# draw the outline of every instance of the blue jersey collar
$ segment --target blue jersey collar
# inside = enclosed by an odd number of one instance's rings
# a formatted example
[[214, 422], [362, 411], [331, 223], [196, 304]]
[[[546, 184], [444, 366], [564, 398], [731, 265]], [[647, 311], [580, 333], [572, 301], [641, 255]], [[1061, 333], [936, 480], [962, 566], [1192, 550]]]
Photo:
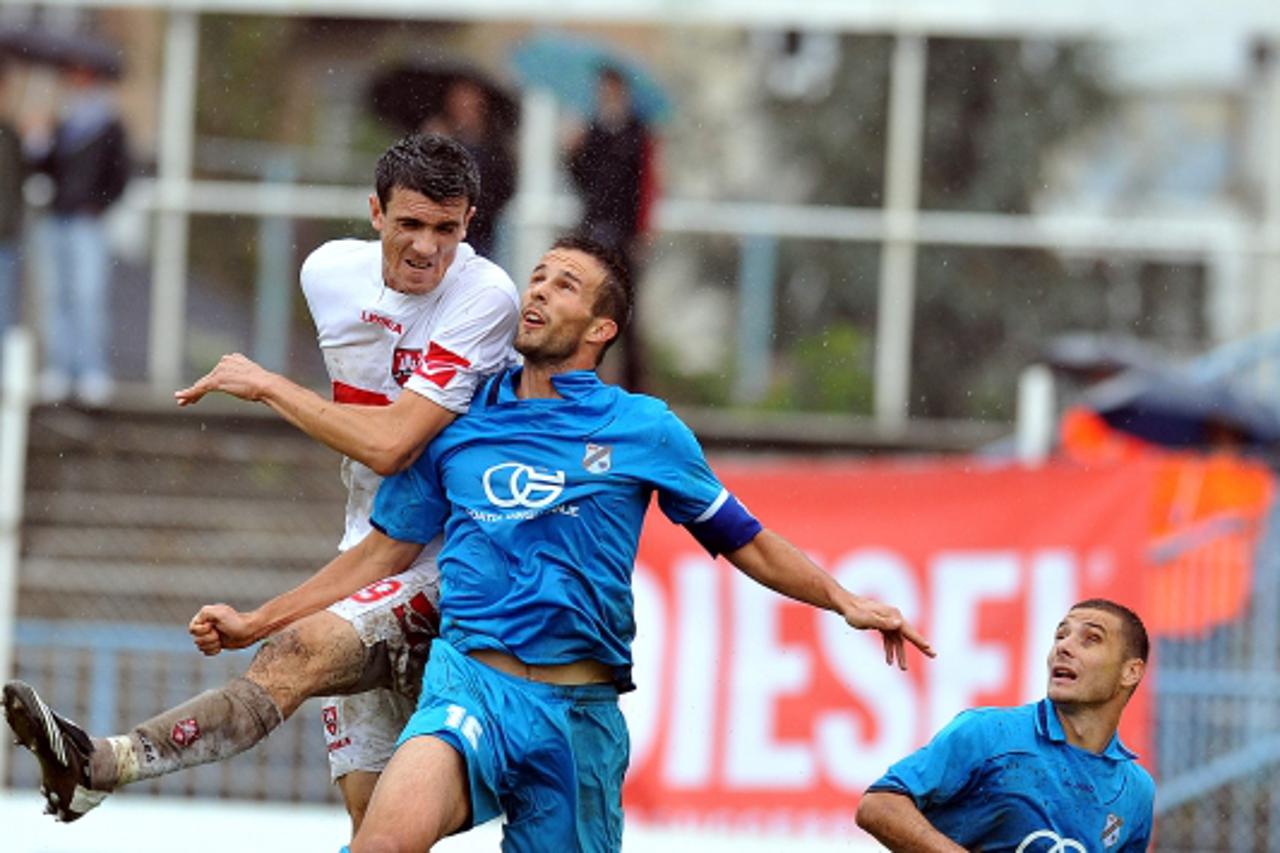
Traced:
[[[1036, 704], [1035, 724], [1038, 734], [1056, 743], [1067, 743], [1067, 737], [1051, 701], [1046, 697]], [[1120, 740], [1117, 732], [1100, 755], [1114, 761], [1134, 760], [1138, 758], [1137, 754], [1128, 749]]]
[[[555, 375], [551, 377], [552, 384], [560, 395], [567, 400], [581, 400], [605, 386], [595, 372], [590, 370], [578, 370]], [[523, 367], [511, 367], [500, 382], [497, 403], [509, 403], [518, 401], [516, 392]]]

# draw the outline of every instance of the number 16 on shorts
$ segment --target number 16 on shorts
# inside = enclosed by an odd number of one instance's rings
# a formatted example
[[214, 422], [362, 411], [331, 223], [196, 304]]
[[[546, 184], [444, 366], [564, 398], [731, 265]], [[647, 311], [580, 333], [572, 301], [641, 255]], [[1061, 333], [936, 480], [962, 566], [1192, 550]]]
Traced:
[[473, 749], [478, 748], [478, 740], [483, 733], [482, 724], [464, 708], [456, 704], [452, 704], [447, 707], [445, 725], [457, 731], [466, 739]]

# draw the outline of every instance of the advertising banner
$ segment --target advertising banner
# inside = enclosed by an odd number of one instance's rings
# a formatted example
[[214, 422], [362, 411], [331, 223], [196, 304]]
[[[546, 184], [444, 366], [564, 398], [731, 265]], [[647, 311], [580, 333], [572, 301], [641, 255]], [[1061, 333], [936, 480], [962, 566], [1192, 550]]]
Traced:
[[[639, 631], [635, 647], [637, 690], [623, 700], [632, 734], [632, 760], [626, 792], [628, 814], [641, 820], [729, 829], [847, 831], [861, 792], [893, 762], [922, 744], [958, 712], [971, 706], [1019, 704], [1041, 698], [1046, 688], [1046, 662], [1056, 626], [1073, 602], [1099, 595], [1142, 609], [1155, 464], [1133, 460], [1112, 467], [1052, 464], [1032, 469], [973, 461], [875, 464], [860, 462], [719, 462], [714, 465], [728, 487], [769, 527], [785, 536], [851, 590], [894, 604], [930, 639], [939, 655], [931, 661], [913, 653], [909, 673], [886, 666], [878, 635], [850, 630], [840, 617], [789, 601], [749, 580], [722, 559], [713, 561], [682, 528], [671, 525], [655, 508], [649, 520], [634, 578]], [[1149, 766], [1148, 690], [1139, 689], [1120, 734]]]

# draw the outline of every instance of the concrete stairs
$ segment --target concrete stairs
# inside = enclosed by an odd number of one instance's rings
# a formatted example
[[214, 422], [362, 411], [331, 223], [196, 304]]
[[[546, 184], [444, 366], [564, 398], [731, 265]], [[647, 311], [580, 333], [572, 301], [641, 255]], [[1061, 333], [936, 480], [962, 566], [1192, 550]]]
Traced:
[[35, 408], [31, 418], [18, 611], [20, 618], [65, 619], [184, 624], [201, 604], [222, 601], [248, 608], [298, 582], [334, 556], [342, 528], [343, 492], [338, 476], [339, 456], [277, 418], [260, 415], [147, 407], [90, 412], [63, 405]]

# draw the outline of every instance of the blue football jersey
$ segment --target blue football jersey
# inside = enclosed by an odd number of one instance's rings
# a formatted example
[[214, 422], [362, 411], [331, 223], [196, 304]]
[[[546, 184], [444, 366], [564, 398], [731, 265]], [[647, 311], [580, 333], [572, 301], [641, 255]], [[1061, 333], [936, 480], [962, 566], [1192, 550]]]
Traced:
[[1015, 708], [986, 708], [962, 712], [924, 747], [896, 763], [869, 790], [907, 794], [935, 828], [966, 849], [991, 852], [1051, 850], [1070, 853], [1146, 851], [1153, 825], [1154, 781], [1115, 736], [1100, 755], [1069, 744], [1050, 700], [1046, 700]]
[[552, 379], [562, 398], [519, 400], [515, 394], [519, 368], [495, 376], [477, 392], [469, 413], [442, 432], [409, 470], [384, 481], [374, 504], [373, 524], [392, 538], [425, 543], [443, 529], [446, 541], [438, 559], [441, 572], [441, 637], [463, 651], [494, 647], [538, 666], [592, 658], [614, 667], [620, 685], [628, 687], [634, 626], [631, 575], [643, 521], [652, 494], [669, 520], [686, 526], [713, 554], [733, 550], [749, 542], [762, 528], [725, 489], [710, 469], [693, 434], [661, 401], [602, 383], [592, 371], [572, 372]]

